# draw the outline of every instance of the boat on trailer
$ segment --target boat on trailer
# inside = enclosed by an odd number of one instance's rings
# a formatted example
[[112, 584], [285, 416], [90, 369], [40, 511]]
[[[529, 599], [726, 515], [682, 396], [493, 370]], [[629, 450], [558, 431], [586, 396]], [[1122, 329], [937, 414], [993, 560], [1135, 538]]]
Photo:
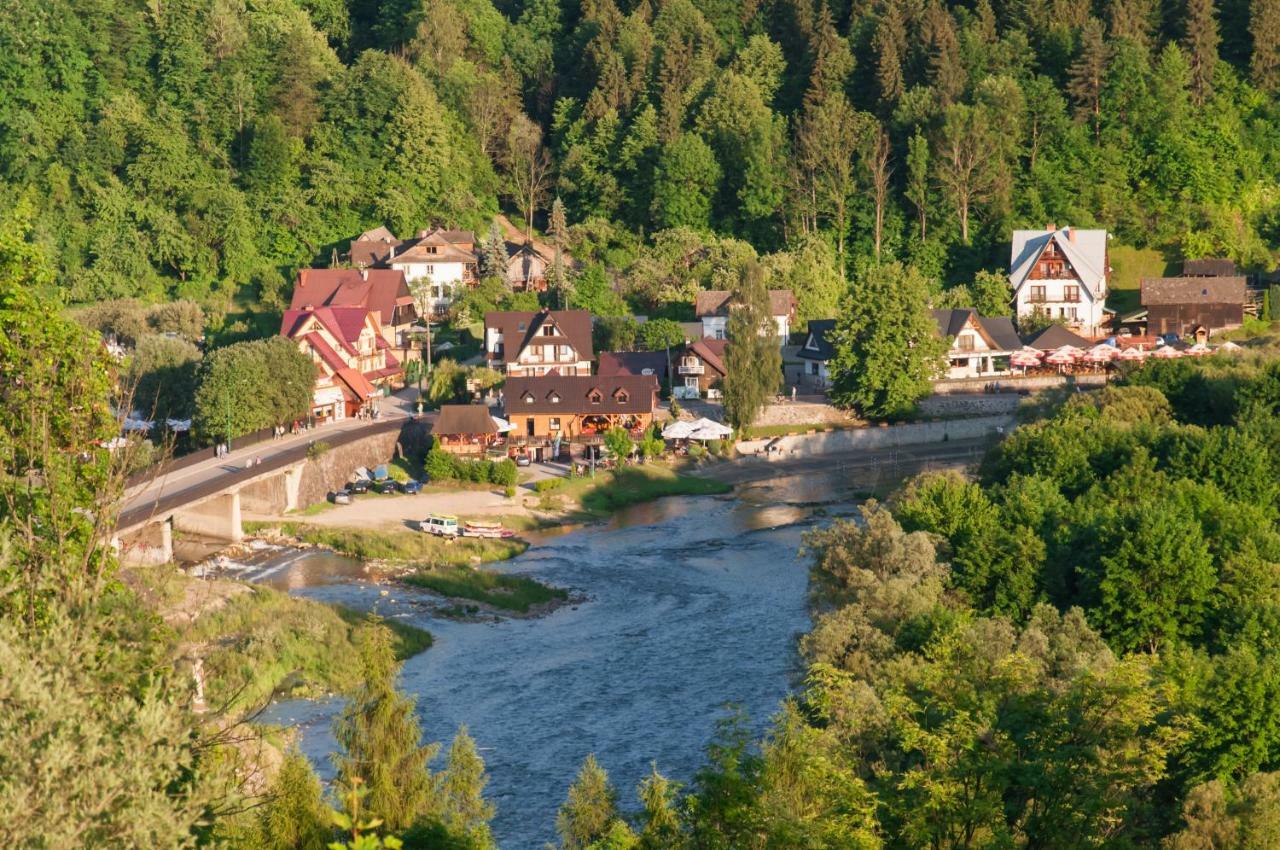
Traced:
[[514, 531], [507, 529], [497, 522], [482, 520], [474, 520], [463, 523], [462, 536], [482, 538], [508, 538], [514, 536]]

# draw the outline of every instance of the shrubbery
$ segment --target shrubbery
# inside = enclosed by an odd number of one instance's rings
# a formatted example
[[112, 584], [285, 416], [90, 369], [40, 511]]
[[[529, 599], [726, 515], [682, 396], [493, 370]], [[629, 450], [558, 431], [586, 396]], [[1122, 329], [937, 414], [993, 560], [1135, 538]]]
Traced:
[[473, 460], [462, 458], [438, 448], [432, 448], [427, 455], [424, 468], [430, 480], [452, 480], [494, 484], [504, 487], [514, 487], [518, 478], [518, 471], [515, 462], [508, 458], [497, 462], [485, 459]]

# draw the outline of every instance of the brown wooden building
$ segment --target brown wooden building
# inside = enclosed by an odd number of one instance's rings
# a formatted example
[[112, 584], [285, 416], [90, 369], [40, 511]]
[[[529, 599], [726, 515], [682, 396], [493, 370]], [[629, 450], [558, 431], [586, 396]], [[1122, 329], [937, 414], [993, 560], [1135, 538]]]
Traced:
[[1141, 302], [1147, 313], [1147, 332], [1154, 335], [1175, 334], [1186, 337], [1201, 328], [1208, 332], [1239, 327], [1243, 322], [1246, 293], [1246, 279], [1242, 276], [1216, 277], [1145, 278], [1141, 282]]
[[604, 376], [550, 374], [545, 376], [508, 378], [503, 389], [506, 416], [512, 426], [512, 441], [550, 441], [558, 437], [563, 441], [575, 441], [583, 437], [596, 437], [615, 427], [622, 427], [636, 435], [651, 425], [657, 401], [658, 386], [657, 377], [624, 375]]
[[710, 390], [719, 389], [727, 373], [724, 360], [727, 343], [724, 339], [704, 339], [686, 345], [673, 355], [675, 373], [672, 392], [675, 397], [688, 399], [702, 397]]
[[432, 434], [435, 444], [443, 450], [456, 454], [484, 454], [499, 438], [499, 432], [486, 404], [468, 405], [442, 405], [437, 419], [432, 429]]

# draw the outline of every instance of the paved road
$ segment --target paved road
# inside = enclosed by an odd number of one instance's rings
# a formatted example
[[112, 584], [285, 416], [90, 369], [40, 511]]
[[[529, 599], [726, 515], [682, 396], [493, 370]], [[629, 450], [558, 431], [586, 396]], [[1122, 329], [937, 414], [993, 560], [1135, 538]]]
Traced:
[[[304, 458], [310, 445], [322, 441], [332, 446], [342, 445], [372, 434], [401, 429], [409, 415], [408, 408], [394, 396], [383, 406], [384, 414], [376, 420], [346, 420], [324, 425], [298, 435], [248, 446], [232, 452], [227, 457], [210, 460], [161, 475], [127, 490], [117, 526], [121, 528], [131, 527], [155, 514], [220, 491], [238, 479], [286, 467]], [[247, 464], [251, 458], [261, 458], [261, 464], [248, 469]], [[423, 418], [430, 423], [436, 414], [426, 414]]]

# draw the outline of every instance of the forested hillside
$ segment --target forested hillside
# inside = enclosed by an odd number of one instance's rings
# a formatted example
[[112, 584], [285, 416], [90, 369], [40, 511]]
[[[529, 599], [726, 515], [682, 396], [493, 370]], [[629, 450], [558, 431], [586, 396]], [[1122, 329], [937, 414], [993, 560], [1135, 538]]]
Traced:
[[725, 2], [574, 0], [198, 0], [180, 4], [149, 0], [57, 0], [38, 4], [9, 3], [0, 21], [0, 159], [7, 205], [26, 198], [35, 210], [32, 233], [59, 261], [55, 286], [71, 304], [125, 296], [191, 298], [215, 307], [241, 291], [271, 307], [299, 264], [324, 263], [356, 233], [383, 222], [402, 234], [436, 222], [487, 230], [493, 212], [531, 213], [541, 226], [554, 196], [562, 198], [593, 288], [607, 270], [639, 304], [660, 305], [687, 279], [690, 264], [718, 251], [731, 267], [742, 255], [773, 252], [776, 269], [828, 282], [877, 251], [915, 266], [932, 280], [953, 284], [1006, 264], [1008, 229], [1052, 222], [1105, 226], [1125, 245], [1162, 247], [1170, 255], [1226, 254], [1251, 267], [1268, 267], [1280, 230], [1280, 108], [1280, 0], [1058, 2], [944, 4], [931, 0]]

